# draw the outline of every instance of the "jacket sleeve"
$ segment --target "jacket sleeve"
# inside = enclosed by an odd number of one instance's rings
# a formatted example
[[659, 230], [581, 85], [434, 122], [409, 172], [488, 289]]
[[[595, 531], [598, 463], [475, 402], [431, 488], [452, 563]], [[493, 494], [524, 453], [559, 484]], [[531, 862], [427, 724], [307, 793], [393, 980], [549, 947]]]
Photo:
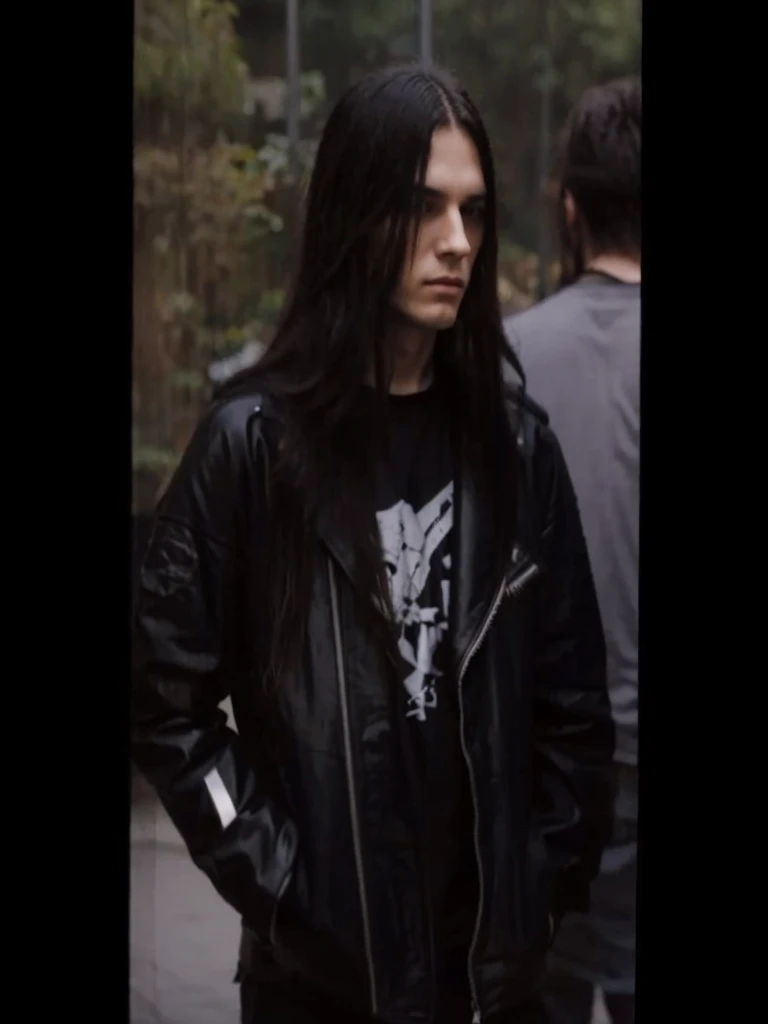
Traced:
[[536, 460], [537, 504], [542, 511], [539, 557], [543, 566], [537, 611], [534, 694], [534, 747], [536, 764], [537, 794], [534, 809], [534, 831], [544, 842], [556, 875], [553, 912], [558, 919], [567, 912], [589, 910], [589, 890], [611, 832], [613, 800], [612, 767], [615, 733], [607, 688], [605, 642], [593, 578], [574, 489], [560, 446], [550, 430], [542, 429], [544, 456]]
[[261, 787], [237, 734], [226, 726], [227, 717], [218, 705], [228, 694], [233, 673], [238, 670], [241, 572], [244, 562], [248, 466], [247, 431], [232, 431], [221, 412], [211, 414], [199, 427], [159, 509], [140, 572], [133, 640], [132, 689], [132, 753], [136, 766], [150, 781], [195, 861], [223, 897], [257, 933], [266, 936], [280, 887], [289, 878], [296, 847], [295, 828]]

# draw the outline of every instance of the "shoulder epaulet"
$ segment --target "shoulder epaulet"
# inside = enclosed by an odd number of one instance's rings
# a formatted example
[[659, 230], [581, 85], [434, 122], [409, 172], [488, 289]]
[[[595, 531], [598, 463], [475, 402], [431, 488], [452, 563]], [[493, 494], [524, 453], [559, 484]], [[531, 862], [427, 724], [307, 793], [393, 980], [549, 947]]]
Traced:
[[521, 405], [532, 413], [535, 417], [541, 421], [544, 426], [549, 426], [549, 415], [544, 408], [532, 399], [526, 391], [521, 390]]
[[252, 394], [253, 414], [263, 418], [282, 421], [284, 417], [284, 411], [280, 403], [271, 393], [258, 391]]
[[524, 465], [526, 480], [532, 485], [524, 487], [521, 493], [525, 501], [524, 512], [524, 521], [527, 525], [528, 542], [532, 551], [536, 551], [538, 514], [535, 491], [533, 483], [535, 477], [533, 465], [537, 443], [538, 427], [548, 425], [549, 417], [545, 410], [528, 396], [522, 383], [506, 380], [505, 385], [506, 396], [509, 400], [510, 421], [518, 450]]
[[250, 417], [255, 416], [261, 418], [274, 418], [277, 414], [275, 404], [269, 394], [259, 390], [228, 392], [222, 389], [214, 393], [211, 400], [211, 409], [236, 406]]
[[510, 396], [520, 408], [531, 414], [545, 426], [549, 426], [549, 415], [543, 407], [533, 400], [523, 386], [519, 384], [507, 381], [505, 386]]

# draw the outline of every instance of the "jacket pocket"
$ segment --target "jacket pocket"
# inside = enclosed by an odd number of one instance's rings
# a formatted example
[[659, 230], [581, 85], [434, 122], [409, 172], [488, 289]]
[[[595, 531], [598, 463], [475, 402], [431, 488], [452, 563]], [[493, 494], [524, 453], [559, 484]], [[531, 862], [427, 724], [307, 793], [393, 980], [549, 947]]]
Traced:
[[314, 931], [310, 889], [306, 873], [306, 867], [299, 851], [278, 890], [272, 911], [267, 937], [269, 947], [277, 954], [290, 954], [298, 950]]
[[284, 976], [283, 972], [276, 964], [271, 947], [266, 943], [250, 928], [243, 926], [240, 941], [237, 971], [234, 979], [235, 983], [241, 984], [247, 979], [257, 979], [261, 981], [273, 982], [280, 979]]
[[278, 945], [279, 937], [280, 912], [282, 903], [293, 881], [295, 872], [295, 865], [287, 873], [283, 881], [277, 894], [271, 916], [268, 938], [270, 947], [274, 948]]
[[538, 953], [543, 954], [547, 953], [555, 937], [556, 923], [554, 908], [555, 886], [555, 872], [547, 854], [544, 842], [540, 837], [533, 837], [528, 848], [528, 891], [530, 895], [529, 914], [531, 941], [532, 948]]

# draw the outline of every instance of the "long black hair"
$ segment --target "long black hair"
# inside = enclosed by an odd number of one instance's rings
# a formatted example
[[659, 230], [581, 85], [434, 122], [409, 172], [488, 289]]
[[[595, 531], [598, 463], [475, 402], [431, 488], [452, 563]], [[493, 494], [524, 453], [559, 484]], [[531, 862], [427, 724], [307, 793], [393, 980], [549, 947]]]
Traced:
[[[569, 283], [584, 272], [585, 229], [592, 245], [597, 251], [639, 255], [641, 244], [641, 170], [642, 90], [640, 77], [630, 76], [587, 89], [572, 111], [564, 128], [559, 157], [560, 196], [559, 203], [559, 228], [563, 268], [563, 284]], [[572, 227], [566, 223], [564, 205], [566, 192], [571, 193], [579, 215], [579, 222]]]
[[497, 291], [497, 242], [495, 176], [489, 139], [476, 106], [447, 72], [400, 65], [371, 73], [347, 90], [331, 112], [321, 138], [308, 191], [298, 266], [274, 339], [259, 364], [233, 381], [232, 389], [261, 378], [283, 402], [286, 423], [272, 485], [273, 529], [270, 604], [273, 616], [270, 673], [279, 680], [300, 656], [311, 594], [316, 546], [315, 520], [320, 499], [332, 501], [354, 549], [358, 576], [369, 597], [374, 619], [387, 641], [387, 612], [391, 608], [374, 513], [370, 467], [385, 425], [387, 396], [393, 365], [385, 339], [392, 317], [390, 302], [408, 254], [409, 229], [421, 216], [420, 202], [434, 130], [452, 125], [465, 131], [477, 149], [486, 187], [484, 235], [455, 325], [437, 335], [434, 364], [459, 432], [468, 445], [487, 490], [505, 547], [511, 545], [515, 498], [497, 479], [498, 441], [507, 434], [503, 405], [502, 360], [509, 359], [520, 369], [504, 340]]

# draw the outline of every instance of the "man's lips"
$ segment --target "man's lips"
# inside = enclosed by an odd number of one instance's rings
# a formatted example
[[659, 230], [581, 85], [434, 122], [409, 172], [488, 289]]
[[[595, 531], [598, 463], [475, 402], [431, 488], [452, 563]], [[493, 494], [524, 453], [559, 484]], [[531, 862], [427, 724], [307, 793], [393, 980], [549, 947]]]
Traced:
[[458, 277], [443, 276], [426, 282], [428, 286], [454, 289], [459, 290], [464, 289], [464, 281]]

